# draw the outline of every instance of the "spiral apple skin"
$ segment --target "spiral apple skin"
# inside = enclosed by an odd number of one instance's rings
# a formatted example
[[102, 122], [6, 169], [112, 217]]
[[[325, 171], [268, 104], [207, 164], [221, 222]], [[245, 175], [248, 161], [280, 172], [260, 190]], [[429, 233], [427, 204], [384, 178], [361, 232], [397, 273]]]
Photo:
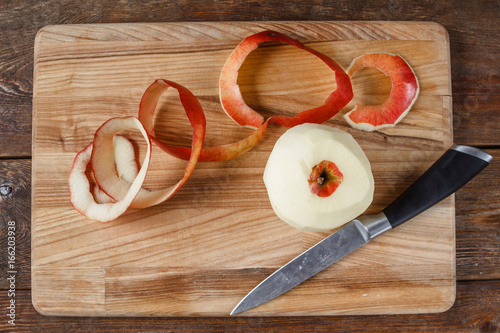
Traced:
[[387, 99], [381, 105], [362, 105], [358, 104], [350, 111], [343, 116], [353, 128], [366, 131], [373, 131], [388, 127], [393, 127], [405, 117], [413, 106], [419, 94], [420, 88], [416, 75], [409, 63], [399, 55], [388, 53], [372, 53], [363, 55], [354, 59], [346, 72], [351, 77], [356, 74], [359, 70], [369, 67], [378, 69], [390, 78], [392, 85], [390, 93]]

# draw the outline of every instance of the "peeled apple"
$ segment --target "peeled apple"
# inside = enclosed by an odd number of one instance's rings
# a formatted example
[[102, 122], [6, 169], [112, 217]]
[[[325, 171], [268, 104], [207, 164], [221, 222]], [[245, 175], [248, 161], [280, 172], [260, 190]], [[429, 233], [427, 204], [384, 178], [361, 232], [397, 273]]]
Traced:
[[[324, 125], [306, 123], [287, 130], [277, 141], [269, 157], [263, 175], [264, 181], [272, 207], [279, 218], [296, 228], [306, 231], [323, 231], [336, 228], [355, 218], [364, 212], [370, 205], [373, 199], [374, 187], [374, 181], [369, 161], [362, 149], [350, 134], [339, 129]], [[318, 195], [318, 190], [324, 194]]]

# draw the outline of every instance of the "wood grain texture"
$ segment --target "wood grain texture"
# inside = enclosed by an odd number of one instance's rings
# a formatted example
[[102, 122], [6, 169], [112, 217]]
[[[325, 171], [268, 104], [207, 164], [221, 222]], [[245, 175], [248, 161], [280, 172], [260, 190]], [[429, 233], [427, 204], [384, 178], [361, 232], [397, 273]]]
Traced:
[[[17, 272], [16, 274], [18, 281], [17, 288], [28, 288], [30, 285], [30, 259], [31, 255], [30, 242], [30, 207], [31, 185], [31, 162], [28, 160], [0, 160], [0, 242], [1, 246], [0, 259], [0, 266], [5, 270], [2, 274], [8, 270]], [[8, 289], [9, 283], [5, 278], [0, 280], [0, 288], [4, 289]], [[10, 238], [12, 247], [12, 240], [14, 249], [10, 248], [13, 254], [9, 254], [9, 236], [15, 239]], [[15, 234], [10, 236], [8, 226], [13, 226], [15, 230], [10, 229]], [[14, 254], [14, 260], [8, 258]], [[9, 270], [9, 264], [14, 265]]]
[[494, 157], [493, 163], [474, 180], [456, 194], [456, 200], [461, 203], [456, 206], [457, 268], [457, 279], [465, 280], [486, 279], [500, 279], [500, 209], [495, 203], [500, 199], [500, 180], [499, 176], [500, 153], [496, 150], [485, 150]]
[[145, 3], [134, 1], [112, 4], [99, 0], [82, 3], [71, 1], [44, 1], [35, 5], [30, 1], [3, 1], [0, 16], [0, 28], [4, 32], [0, 37], [0, 67], [0, 94], [2, 98], [0, 124], [0, 155], [5, 156], [30, 156], [31, 107], [33, 58], [33, 41], [38, 30], [49, 24], [140, 22], [194, 21], [344, 20], [433, 21], [443, 25], [449, 30], [452, 65], [453, 98], [455, 142], [474, 145], [498, 145], [500, 138], [498, 127], [500, 98], [498, 89], [500, 74], [496, 61], [500, 48], [498, 41], [498, 2], [494, 0], [481, 1], [481, 5], [459, 1], [441, 1], [437, 4], [397, 1], [374, 1], [369, 3], [354, 1], [292, 1], [288, 4], [269, 2], [232, 0], [228, 1], [198, 1], [188, 4], [183, 0], [165, 4], [161, 1], [149, 1]]
[[[494, 157], [494, 162], [474, 180], [456, 193], [456, 212], [457, 280], [490, 279], [496, 279], [500, 278], [498, 258], [500, 258], [500, 245], [498, 230], [498, 209], [492, 209], [500, 196], [498, 192], [499, 187], [497, 175], [500, 171], [500, 153], [496, 150], [485, 150]], [[19, 270], [25, 275], [20, 277], [21, 289], [30, 288], [30, 260], [31, 256], [30, 247], [31, 230], [30, 217], [30, 202], [27, 198], [30, 194], [29, 184], [31, 175], [31, 162], [23, 160], [7, 160], [1, 162], [0, 175], [3, 184], [14, 184], [15, 191], [4, 197], [1, 203], [2, 213], [2, 230], [6, 229], [5, 223], [11, 220], [17, 221], [22, 237], [18, 239], [18, 248], [22, 249], [16, 258], [23, 269]], [[1, 243], [1, 253], [7, 253], [6, 242], [4, 239]], [[6, 233], [2, 231], [2, 237], [6, 238]], [[6, 260], [5, 255], [1, 260]]]
[[[236, 141], [251, 132], [239, 128], [225, 116], [217, 100], [220, 69], [233, 48], [248, 34], [268, 29], [284, 32], [333, 57], [344, 67], [363, 52], [387, 52], [400, 54], [408, 60], [417, 74], [421, 88], [419, 99], [410, 113], [398, 126], [375, 133], [352, 130], [341, 117], [334, 117], [328, 124], [351, 132], [365, 150], [372, 164], [377, 190], [370, 212], [376, 212], [389, 203], [426, 169], [451, 145], [450, 70], [447, 32], [440, 26], [432, 23], [330, 22], [214, 22], [195, 23], [52, 26], [44, 28], [37, 36], [35, 50], [34, 85], [32, 252], [32, 288], [35, 307], [42, 313], [55, 315], [158, 316], [224, 316], [254, 286], [277, 268], [328, 234], [300, 232], [279, 221], [270, 206], [262, 179], [262, 172], [273, 145], [285, 129], [271, 128], [262, 143], [249, 153], [229, 162], [199, 164], [188, 184], [166, 203], [147, 210], [129, 212], [112, 223], [101, 224], [86, 220], [71, 208], [68, 201], [67, 176], [75, 154], [91, 140], [95, 129], [110, 117], [137, 113], [137, 105], [145, 88], [157, 78], [166, 78], [183, 84], [199, 97], [207, 114], [208, 146]], [[455, 298], [454, 198], [450, 197], [393, 233], [378, 239], [299, 288], [276, 300], [250, 311], [244, 315], [320, 315], [437, 312], [449, 309]], [[247, 66], [241, 68], [238, 82], [248, 102], [268, 114], [293, 114], [322, 103], [335, 85], [335, 79], [319, 60], [290, 46], [277, 45], [263, 48], [252, 55]], [[173, 144], [186, 144], [189, 140], [185, 117], [174, 94], [167, 94], [159, 108], [156, 128]], [[356, 96], [345, 112], [356, 103], [381, 102], [392, 87], [376, 70], [352, 78]], [[186, 163], [156, 152], [145, 186], [168, 185], [165, 179], [179, 178]]]
[[[221, 2], [197, 1], [189, 5], [184, 0], [166, 4], [160, 1], [149, 1], [145, 4], [132, 1], [113, 5], [97, 0], [87, 3], [73, 3], [69, 1], [45, 1], [34, 6], [30, 1], [7, 2], [0, 15], [0, 26], [4, 32], [1, 37], [0, 63], [2, 67], [0, 74], [0, 91], [3, 101], [10, 101], [0, 106], [2, 113], [11, 117], [0, 118], [1, 126], [12, 130], [0, 132], [0, 151], [6, 155], [30, 156], [30, 128], [33, 57], [33, 41], [38, 30], [48, 24], [184, 21], [218, 21], [321, 20], [356, 20], [435, 21], [445, 26], [450, 33], [450, 41], [452, 68], [454, 122], [456, 142], [475, 145], [499, 145], [500, 134], [497, 126], [500, 97], [498, 93], [499, 70], [495, 63], [500, 47], [498, 40], [498, 2], [493, 0], [482, 1], [480, 5], [458, 1], [441, 1], [437, 4], [424, 4], [416, 2], [390, 1], [376, 1], [368, 3], [353, 1], [292, 2], [288, 5], [234, 0]], [[16, 150], [12, 144], [6, 145], [6, 141], [15, 142]], [[19, 116], [24, 118], [20, 123]], [[483, 129], [477, 132], [476, 127]]]
[[[304, 317], [249, 317], [215, 318], [184, 318], [172, 317], [166, 318], [82, 317], [41, 316], [31, 305], [31, 296], [29, 291], [22, 291], [18, 294], [17, 303], [20, 310], [16, 330], [20, 332], [72, 332], [76, 333], [93, 331], [116, 332], [168, 331], [173, 332], [261, 332], [265, 331], [276, 332], [288, 332], [292, 331], [303, 332], [410, 332], [497, 332], [500, 327], [500, 318], [497, 310], [500, 306], [500, 283], [496, 281], [470, 281], [457, 283], [457, 298], [453, 307], [445, 313], [429, 314], [395, 315]], [[4, 299], [0, 299], [0, 305], [3, 309], [7, 304]]]
[[[3, 16], [0, 23], [3, 32], [0, 37], [0, 97], [1, 101], [0, 106], [0, 157], [23, 157], [27, 158], [31, 156], [31, 120], [32, 106], [33, 50], [33, 39], [28, 38], [28, 35], [23, 35], [21, 30], [14, 31], [9, 24], [4, 25], [7, 20]], [[4, 15], [5, 11], [3, 9], [0, 16]]]
[[[452, 64], [454, 142], [490, 147], [493, 153], [498, 147], [499, 134], [498, 121], [500, 75], [496, 60], [500, 51], [498, 14], [500, 4], [497, 0], [469, 1], [444, 0], [439, 2], [362, 0], [338, 1], [284, 1], [268, 2], [232, 0], [222, 1], [195, 0], [190, 2], [134, 1], [113, 2], [98, 0], [86, 1], [64, 0], [36, 2], [26, 0], [0, 1], [0, 109], [2, 113], [0, 120], [0, 153], [5, 156], [31, 156], [30, 129], [34, 38], [38, 30], [48, 24], [191, 21], [298, 20], [392, 20], [433, 21], [443, 24], [449, 32]], [[457, 300], [452, 310], [442, 314], [420, 315], [324, 317], [248, 318], [105, 318], [47, 317], [39, 315], [32, 307], [29, 292], [20, 292], [18, 298], [19, 327], [15, 328], [7, 326], [5, 321], [0, 321], [0, 332], [62, 332], [113, 331], [132, 332], [151, 330], [185, 332], [272, 331], [276, 332], [339, 331], [395, 332], [410, 331], [433, 332], [439, 331], [476, 332], [497, 332], [500, 324], [497, 314], [499, 305], [492, 301], [491, 296], [500, 294], [494, 289], [495, 279], [480, 283], [468, 282], [458, 283]], [[457, 232], [457, 279], [483, 278], [485, 268], [499, 275], [498, 266], [493, 264], [499, 250], [498, 229], [491, 227], [497, 213], [500, 196], [493, 191], [481, 191], [482, 187], [491, 184], [491, 177], [477, 183], [471, 183], [456, 194]], [[17, 197], [8, 202], [19, 212], [29, 211], [29, 202]], [[22, 213], [16, 220], [26, 225], [26, 235], [30, 233], [30, 217]], [[492, 172], [495, 180], [499, 172], [494, 164], [484, 172]], [[18, 280], [22, 288], [29, 288], [30, 281], [24, 278]], [[29, 267], [29, 256], [19, 260], [20, 266]], [[29, 237], [23, 237], [19, 243], [29, 249]], [[6, 171], [12, 170], [11, 161], [6, 161]], [[7, 103], [12, 116], [5, 117]], [[6, 300], [6, 292], [1, 292], [0, 301]], [[4, 242], [0, 241], [0, 250], [5, 253]], [[9, 97], [12, 90], [19, 92], [25, 97], [16, 94]], [[460, 291], [472, 287], [466, 294]], [[26, 140], [16, 139], [22, 134]], [[6, 132], [4, 128], [17, 128]], [[481, 244], [490, 250], [485, 252]]]
[[[29, 275], [30, 267], [30, 225], [29, 216], [24, 212], [29, 211], [28, 191], [24, 190], [25, 195], [14, 195], [8, 199], [8, 207], [17, 207], [16, 213], [9, 216], [23, 226], [25, 236], [18, 239], [18, 247], [25, 249], [16, 259], [26, 275], [18, 275], [18, 292], [16, 298], [19, 319], [16, 331], [45, 332], [86, 332], [90, 330], [115, 331], [137, 331], [147, 329], [161, 330], [168, 327], [171, 331], [182, 332], [225, 332], [233, 330], [260, 331], [266, 329], [274, 331], [343, 331], [356, 328], [368, 332], [379, 331], [400, 332], [402, 327], [424, 332], [448, 330], [453, 328], [457, 331], [494, 332], [500, 325], [500, 319], [494, 315], [500, 305], [496, 288], [500, 274], [499, 265], [495, 262], [500, 256], [500, 249], [495, 214], [482, 205], [498, 201], [498, 186], [488, 180], [500, 172], [500, 154], [495, 150], [488, 150], [496, 159], [484, 172], [458, 192], [456, 196], [457, 228], [457, 280], [457, 298], [453, 307], [445, 313], [424, 315], [370, 316], [306, 317], [268, 318], [257, 317], [249, 318], [147, 318], [88, 318], [42, 316], [32, 306]], [[30, 163], [22, 162], [28, 166], [21, 167], [18, 160], [3, 161], [2, 179], [30, 179]], [[0, 298], [2, 309], [8, 300], [4, 291]], [[6, 243], [2, 240], [0, 244], [0, 253], [6, 253]], [[471, 279], [482, 279], [486, 276], [493, 280], [466, 282]], [[9, 327], [0, 325], [0, 331], [13, 332]], [[15, 178], [8, 170], [18, 170]], [[492, 187], [486, 191], [481, 190], [487, 184]], [[490, 175], [484, 180], [486, 174]]]

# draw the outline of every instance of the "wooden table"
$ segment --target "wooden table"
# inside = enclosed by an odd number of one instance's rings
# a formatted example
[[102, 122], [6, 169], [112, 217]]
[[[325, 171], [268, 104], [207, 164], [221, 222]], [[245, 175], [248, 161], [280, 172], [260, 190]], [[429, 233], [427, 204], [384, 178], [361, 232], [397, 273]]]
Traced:
[[[500, 6], [497, 1], [465, 2], [441, 1], [437, 3], [392, 1], [387, 4], [381, 1], [311, 2], [280, 1], [273, 4], [255, 1], [249, 2], [232, 0], [223, 2], [193, 1], [151, 2], [144, 4], [129, 2], [110, 3], [98, 0], [90, 2], [65, 1], [33, 3], [29, 1], [1, 2], [0, 7], [0, 179], [0, 257], [1, 281], [0, 305], [3, 314], [0, 323], [1, 331], [70, 332], [107, 331], [144, 331], [148, 330], [184, 332], [203, 331], [298, 331], [302, 332], [365, 331], [454, 331], [495, 332], [500, 330], [500, 202], [499, 196], [500, 121], [500, 74], [498, 63]], [[485, 171], [456, 194], [456, 259], [457, 291], [456, 302], [450, 310], [438, 314], [316, 317], [150, 318], [47, 317], [38, 314], [31, 304], [30, 255], [31, 134], [33, 83], [33, 54], [34, 38], [38, 30], [49, 24], [136, 22], [231, 21], [298, 20], [352, 20], [433, 21], [441, 24], [449, 31], [452, 75], [454, 142], [481, 147], [496, 159]], [[9, 259], [9, 227], [15, 225], [15, 256]], [[7, 314], [15, 312], [15, 326], [11, 326]], [[6, 308], [15, 300], [15, 311]], [[16, 271], [15, 279], [9, 279], [12, 270]]]

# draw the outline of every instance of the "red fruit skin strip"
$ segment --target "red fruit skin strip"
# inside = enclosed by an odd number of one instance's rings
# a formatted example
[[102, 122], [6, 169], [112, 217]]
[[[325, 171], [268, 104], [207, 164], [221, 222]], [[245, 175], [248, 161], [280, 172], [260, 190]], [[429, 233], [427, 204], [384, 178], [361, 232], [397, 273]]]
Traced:
[[[204, 148], [202, 150], [199, 157], [198, 162], [214, 162], [230, 160], [239, 156], [250, 150], [258, 144], [263, 138], [268, 125], [269, 121], [266, 121], [255, 131], [249, 136], [237, 142], [229, 144]], [[176, 146], [171, 146], [164, 143], [155, 138], [154, 137], [154, 142], [164, 151], [171, 155], [180, 159], [188, 160], [191, 153], [191, 148]]]
[[380, 105], [363, 105], [357, 104], [354, 109], [346, 114], [345, 117], [352, 126], [358, 128], [370, 131], [386, 127], [390, 127], [396, 124], [406, 115], [413, 105], [416, 100], [419, 93], [419, 85], [415, 74], [410, 66], [401, 56], [387, 53], [374, 53], [372, 54], [366, 54], [354, 59], [347, 71], [351, 77], [359, 70], [367, 67], [379, 69], [391, 79], [392, 85], [391, 91], [389, 97]]
[[[139, 118], [154, 143], [164, 151], [175, 157], [186, 160], [192, 159], [192, 149], [187, 147], [182, 147], [169, 145], [155, 138], [153, 119], [157, 104], [161, 96], [169, 87], [173, 87], [178, 90], [181, 102], [186, 110], [192, 110], [188, 116], [194, 129], [193, 146], [197, 141], [201, 148], [203, 144], [198, 137], [202, 130], [201, 128], [195, 128], [195, 126], [199, 127], [203, 123], [203, 137], [205, 134], [206, 123], [202, 107], [194, 95], [187, 89], [171, 81], [163, 80], [156, 80], [145, 92], [142, 97], [139, 109]], [[238, 156], [248, 151], [261, 141], [267, 127], [267, 122], [248, 137], [237, 142], [230, 144], [205, 148], [201, 149], [197, 161], [202, 162], [209, 162], [229, 160]]]
[[204, 143], [206, 131], [206, 118], [202, 107], [197, 98], [188, 89], [181, 85], [172, 81], [159, 79], [155, 81], [146, 91], [141, 100], [139, 111], [139, 120], [145, 124], [145, 128], [153, 142], [161, 148], [168, 146], [161, 142], [154, 136], [153, 121], [153, 117], [159, 98], [170, 86], [178, 91], [181, 103], [183, 105], [186, 114], [193, 129], [191, 148], [188, 156], [185, 156], [188, 163], [185, 169], [184, 177], [181, 180], [179, 187], [190, 177], [194, 170], [199, 159]]
[[[141, 100], [142, 119], [141, 123], [149, 138], [161, 147], [162, 143], [154, 137], [152, 118], [157, 103], [162, 94], [170, 87], [178, 90], [182, 105], [183, 105], [187, 116], [193, 129], [192, 146], [183, 177], [178, 183], [173, 186], [163, 190], [151, 191], [144, 189], [141, 190], [131, 205], [130, 208], [146, 208], [160, 203], [168, 199], [189, 179], [195, 168], [205, 139], [206, 122], [203, 110], [195, 96], [187, 89], [181, 85], [172, 81], [164, 80], [157, 80], [145, 91], [151, 98]], [[93, 159], [93, 167], [94, 175], [99, 186], [106, 194], [116, 200], [119, 200], [124, 194], [129, 183], [111, 172], [111, 166], [109, 160], [105, 167], [97, 166], [94, 169], [94, 163], [100, 163], [106, 157], [97, 157]], [[107, 168], [107, 173], [102, 172]], [[96, 139], [98, 136], [98, 132], [96, 132]]]
[[[131, 184], [137, 176], [139, 171], [134, 149], [133, 145], [126, 137], [119, 135], [115, 135], [113, 141], [116, 171], [119, 177], [123, 178]], [[93, 194], [94, 198], [97, 203], [106, 203], [117, 202], [105, 193], [97, 186], [93, 186]]]
[[264, 121], [263, 116], [258, 113], [247, 105], [244, 101], [237, 83], [238, 71], [247, 56], [253, 51], [258, 48], [260, 43], [271, 41], [278, 41], [291, 45], [308, 52], [318, 57], [330, 68], [335, 72], [335, 76], [337, 87], [328, 97], [324, 105], [303, 111], [293, 117], [277, 116], [271, 117], [270, 123], [282, 126], [291, 127], [307, 122], [312, 123], [322, 123], [328, 120], [334, 116], [344, 107], [350, 102], [353, 97], [352, 87], [349, 75], [331, 58], [305, 45], [300, 42], [281, 33], [273, 31], [265, 31], [246, 37], [234, 50], [227, 60], [221, 72], [219, 87], [220, 100], [225, 111], [228, 115], [240, 125], [252, 128], [259, 128]]
[[[151, 152], [151, 137], [139, 118], [131, 117], [112, 118], [103, 124], [95, 133], [93, 142], [89, 145], [76, 156], [69, 176], [70, 200], [74, 208], [88, 218], [102, 222], [107, 222], [115, 219], [122, 214], [129, 208], [146, 208], [160, 203], [170, 198], [189, 178], [194, 170], [204, 142], [206, 125], [204, 113], [198, 101], [190, 91], [175, 82], [163, 80], [157, 80], [147, 92], [156, 97], [156, 102], [168, 87], [173, 87], [178, 90], [188, 118], [193, 128], [192, 146], [183, 177], [178, 183], [164, 190], [151, 191], [141, 188], [149, 167]], [[123, 177], [117, 173], [122, 165], [116, 165], [117, 161], [115, 154], [115, 139], [119, 132], [135, 127], [139, 130], [147, 142], [147, 150], [145, 159], [133, 182], [130, 181], [131, 174]], [[98, 193], [101, 203], [97, 202], [91, 192], [89, 181], [85, 172], [90, 162], [99, 189]], [[129, 149], [126, 153], [125, 163], [134, 163]], [[132, 168], [131, 172], [135, 173], [136, 169]]]
[[[353, 97], [353, 93], [350, 78], [344, 70], [331, 58], [283, 34], [272, 31], [264, 31], [245, 38], [233, 51], [227, 60], [221, 72], [219, 86], [220, 99], [225, 112], [240, 125], [251, 128], [256, 129], [250, 136], [237, 142], [225, 145], [203, 148], [197, 161], [202, 162], [224, 161], [237, 157], [255, 147], [262, 139], [270, 122], [280, 126], [292, 127], [306, 122], [323, 123], [337, 114], [342, 108], [346, 106]], [[248, 54], [259, 47], [259, 44], [267, 41], [280, 41], [304, 50], [318, 57], [335, 72], [337, 89], [329, 95], [324, 105], [303, 111], [293, 117], [275, 116], [266, 120], [258, 113], [249, 107], [244, 101], [237, 83], [238, 71]], [[154, 137], [153, 122], [153, 117], [156, 105], [161, 95], [160, 79], [145, 91], [142, 99], [139, 112], [139, 117], [154, 142], [164, 151], [178, 158], [187, 160], [191, 153], [191, 148], [167, 145]]]
[[[101, 222], [108, 222], [114, 220], [125, 212], [137, 196], [140, 191], [148, 170], [149, 166], [151, 151], [151, 144], [146, 132], [137, 118], [133, 117], [124, 117], [120, 118], [113, 118], [104, 123], [96, 132], [98, 138], [77, 154], [74, 160], [72, 168], [69, 175], [69, 180], [70, 202], [74, 208], [87, 218]], [[148, 147], [145, 158], [139, 171], [132, 183], [127, 183], [128, 185], [120, 195], [120, 199], [113, 198], [116, 202], [97, 203], [94, 198], [91, 192], [89, 179], [86, 174], [87, 165], [92, 162], [92, 158], [102, 158], [103, 167], [99, 168], [98, 176], [106, 175], [108, 170], [114, 170], [116, 176], [114, 157], [113, 136], [119, 131], [134, 128], [138, 128], [146, 140]], [[111, 168], [107, 168], [108, 163], [112, 164]], [[111, 176], [111, 184], [114, 185], [113, 179]], [[96, 146], [100, 152], [96, 153]]]

